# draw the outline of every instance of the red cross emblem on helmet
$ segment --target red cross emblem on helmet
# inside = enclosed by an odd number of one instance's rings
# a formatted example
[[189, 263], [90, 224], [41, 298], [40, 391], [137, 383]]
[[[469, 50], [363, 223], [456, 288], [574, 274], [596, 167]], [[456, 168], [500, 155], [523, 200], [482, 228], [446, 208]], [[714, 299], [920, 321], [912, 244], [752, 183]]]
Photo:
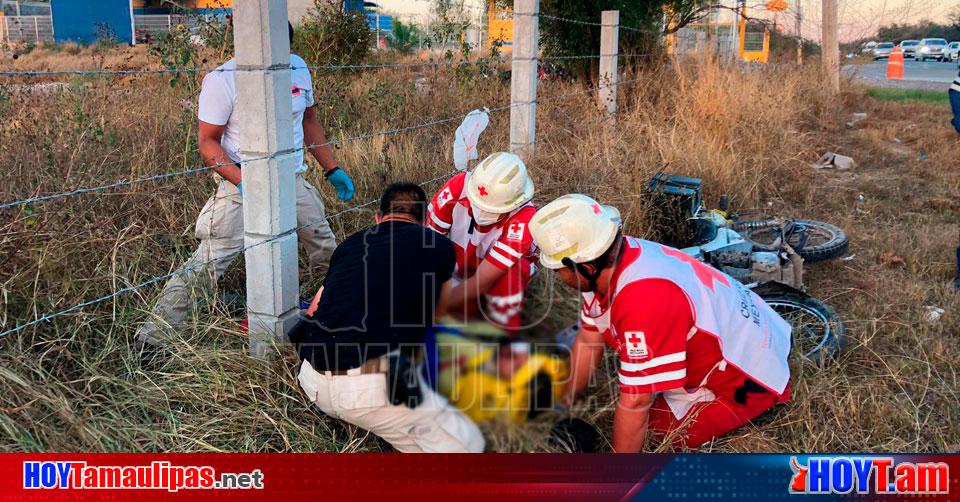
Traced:
[[478, 187], [478, 193], [481, 195], [479, 196], [485, 197], [489, 194], [485, 186], [482, 185]]

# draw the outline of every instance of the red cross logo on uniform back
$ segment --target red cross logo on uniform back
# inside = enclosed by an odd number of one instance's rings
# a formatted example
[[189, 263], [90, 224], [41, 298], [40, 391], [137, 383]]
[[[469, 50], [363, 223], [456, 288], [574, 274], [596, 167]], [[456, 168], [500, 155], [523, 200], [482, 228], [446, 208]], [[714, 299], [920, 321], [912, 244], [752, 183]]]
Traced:
[[683, 252], [666, 246], [661, 246], [662, 251], [667, 255], [689, 264], [692, 268], [695, 275], [702, 284], [712, 291], [715, 291], [715, 281], [723, 284], [730, 288], [730, 284], [726, 276], [717, 270], [711, 267]]
[[488, 192], [484, 185], [483, 187], [482, 185], [478, 187], [478, 191], [479, 193], [482, 197], [486, 197], [488, 194]]

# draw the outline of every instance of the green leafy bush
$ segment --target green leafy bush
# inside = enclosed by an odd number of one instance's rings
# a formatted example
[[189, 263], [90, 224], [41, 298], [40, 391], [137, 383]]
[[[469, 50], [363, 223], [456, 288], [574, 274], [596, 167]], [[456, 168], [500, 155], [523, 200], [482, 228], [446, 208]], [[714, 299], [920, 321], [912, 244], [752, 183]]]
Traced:
[[353, 65], [363, 63], [368, 57], [374, 35], [367, 25], [366, 18], [361, 12], [345, 12], [341, 9], [340, 2], [329, 0], [315, 0], [315, 7], [297, 29], [293, 47], [293, 52], [301, 56], [311, 65]]

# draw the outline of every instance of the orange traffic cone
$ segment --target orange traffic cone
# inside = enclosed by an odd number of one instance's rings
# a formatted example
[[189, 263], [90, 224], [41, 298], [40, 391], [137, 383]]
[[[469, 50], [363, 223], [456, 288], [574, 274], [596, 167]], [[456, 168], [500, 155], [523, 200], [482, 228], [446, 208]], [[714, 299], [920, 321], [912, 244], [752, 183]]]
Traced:
[[904, 56], [901, 48], [895, 47], [888, 57], [888, 63], [886, 71], [886, 79], [904, 79]]

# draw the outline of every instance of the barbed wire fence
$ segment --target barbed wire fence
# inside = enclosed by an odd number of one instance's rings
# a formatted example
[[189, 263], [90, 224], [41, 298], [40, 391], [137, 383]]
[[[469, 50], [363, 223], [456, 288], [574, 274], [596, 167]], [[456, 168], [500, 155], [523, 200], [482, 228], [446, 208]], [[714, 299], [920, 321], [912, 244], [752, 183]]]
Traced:
[[[20, 208], [34, 204], [51, 202], [72, 197], [99, 193], [134, 185], [166, 181], [174, 178], [213, 171], [224, 165], [201, 165], [173, 172], [148, 176], [130, 180], [123, 179], [95, 186], [82, 187], [55, 193], [39, 195], [0, 203], [0, 211]], [[23, 330], [48, 323], [65, 316], [162, 282], [180, 274], [204, 268], [212, 264], [214, 259], [185, 268], [181, 268], [76, 304], [69, 307], [35, 316], [32, 320], [21, 322], [0, 332], [0, 339]], [[0, 70], [0, 77], [17, 78], [65, 76], [116, 77], [135, 75], [159, 75], [181, 73], [203, 73], [215, 71], [275, 71], [298, 68], [292, 66], [288, 68], [243, 68], [235, 70], [224, 70], [220, 68], [170, 68], [151, 70], [96, 69], [92, 70]], [[462, 120], [471, 112], [466, 112], [452, 116], [427, 120], [416, 124], [360, 134], [259, 157], [244, 159], [244, 162], [284, 158], [316, 147], [337, 145], [378, 137], [389, 137]], [[368, 70], [454, 66], [460, 62], [446, 61], [440, 62], [340, 65], [307, 65], [306, 69], [323, 71]], [[242, 248], [237, 252], [237, 256], [253, 248], [274, 242], [324, 221], [330, 221], [349, 213], [364, 209], [378, 203], [375, 198], [326, 216], [325, 220], [303, 224], [273, 237]], [[607, 78], [595, 87], [548, 97], [537, 96], [531, 104], [561, 100], [592, 93], [598, 93], [605, 88], [615, 88], [641, 82], [640, 78], [622, 81]], [[537, 58], [541, 61], [589, 60], [603, 58], [599, 53]], [[603, 23], [559, 17], [540, 13], [540, 17], [555, 21], [612, 28]], [[491, 114], [505, 112], [531, 103], [521, 102], [484, 109]], [[426, 186], [451, 176], [456, 170], [421, 182], [419, 186]], [[647, 56], [647, 54], [624, 54], [615, 51], [616, 58], [631, 58]], [[620, 29], [648, 31], [620, 25]]]

